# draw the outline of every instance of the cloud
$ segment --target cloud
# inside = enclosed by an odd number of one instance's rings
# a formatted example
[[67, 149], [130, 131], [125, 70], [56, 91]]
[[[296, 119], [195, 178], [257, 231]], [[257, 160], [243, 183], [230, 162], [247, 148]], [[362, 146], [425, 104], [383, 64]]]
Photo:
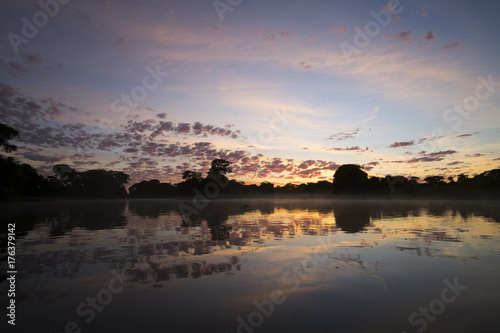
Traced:
[[96, 161], [74, 161], [73, 164], [77, 166], [92, 166], [101, 164], [100, 162]]
[[447, 51], [452, 51], [457, 49], [461, 47], [461, 40], [458, 40], [457, 42], [447, 45], [443, 47], [440, 48]]
[[265, 38], [270, 42], [274, 43], [276, 40], [277, 39], [275, 35], [273, 34], [275, 33], [272, 33]]
[[[324, 173], [334, 171], [340, 166], [334, 162], [318, 160], [296, 161], [292, 159], [264, 158], [261, 154], [255, 155], [243, 150], [218, 149], [213, 143], [204, 141], [191, 143], [179, 142], [168, 142], [159, 135], [169, 133], [173, 135], [207, 136], [211, 135], [234, 138], [240, 136], [240, 130], [234, 130], [234, 125], [228, 124], [222, 127], [204, 124], [200, 122], [188, 123], [184, 122], [176, 123], [160, 120], [166, 118], [166, 114], [159, 114], [157, 118], [140, 121], [131, 120], [120, 128], [106, 131], [102, 129], [78, 123], [53, 122], [68, 114], [81, 111], [49, 98], [37, 101], [20, 93], [9, 85], [0, 84], [0, 106], [5, 112], [6, 122], [20, 131], [21, 137], [18, 142], [37, 147], [37, 151], [26, 146], [26, 151], [18, 153], [24, 158], [53, 165], [69, 158], [74, 160], [73, 165], [88, 168], [103, 163], [91, 158], [95, 155], [88, 152], [95, 150], [119, 153], [120, 161], [107, 162], [106, 167], [116, 168], [119, 163], [124, 165], [121, 170], [130, 174], [132, 182], [154, 178], [179, 182], [182, 172], [188, 168], [195, 168], [207, 173], [211, 159], [221, 158], [231, 161], [234, 167], [234, 176], [255, 178], [271, 176], [284, 179], [297, 177], [310, 179], [320, 177], [328, 177]], [[80, 150], [69, 156], [53, 156], [39, 152], [48, 149]], [[174, 168], [163, 164], [166, 158], [175, 159], [189, 157], [190, 165], [180, 164]], [[363, 151], [360, 146], [337, 149], [345, 151]], [[41, 165], [40, 170], [50, 173], [50, 168]]]
[[386, 147], [389, 148], [395, 148], [411, 146], [415, 145], [415, 142], [413, 140], [411, 141], [395, 142], [388, 146]]
[[20, 76], [19, 74], [28, 72], [28, 68], [26, 67], [22, 64], [17, 62], [11, 61], [8, 64], [13, 71], [11, 71], [11, 75], [14, 74], [13, 76], [17, 77], [21, 77]]
[[115, 46], [124, 47], [128, 46], [128, 44], [127, 40], [122, 37], [121, 37], [117, 39], [114, 44]]
[[474, 135], [481, 133], [479, 132], [476, 132], [472, 133], [463, 134], [456, 136], [456, 138], [465, 138], [470, 137]]
[[342, 25], [337, 26], [332, 30], [331, 34], [346, 34], [349, 30], [350, 32], [350, 28], [344, 27], [346, 26], [342, 24]]
[[34, 54], [26, 52], [22, 56], [25, 61], [31, 64], [39, 64], [42, 62], [43, 58], [38, 54]]
[[441, 151], [433, 153], [427, 153], [424, 151], [420, 152], [419, 155], [424, 156], [419, 158], [414, 158], [407, 161], [408, 163], [427, 162], [431, 162], [442, 161], [446, 156], [455, 154], [458, 152], [454, 150], [447, 150], [445, 151]]
[[330, 151], [355, 151], [362, 152], [367, 151], [370, 149], [367, 147], [364, 149], [358, 146], [352, 146], [354, 147], [338, 148], [324, 148], [325, 150]]
[[357, 128], [353, 130], [348, 130], [336, 133], [327, 138], [328, 140], [332, 140], [341, 141], [349, 139], [354, 139], [356, 134], [358, 134], [360, 130], [361, 129]]
[[90, 26], [92, 22], [91, 18], [86, 14], [80, 11], [81, 10], [76, 10], [75, 15], [77, 19], [78, 20], [84, 23], [85, 25]]
[[306, 63], [302, 61], [301, 63], [300, 61], [300, 65], [305, 69], [312, 69], [312, 66], [310, 65], [306, 65]]
[[298, 167], [298, 168], [304, 170], [302, 169], [306, 169], [310, 167], [310, 166], [315, 164], [315, 161], [311, 160], [309, 160], [302, 162]]
[[323, 172], [332, 172], [338, 169], [341, 166], [334, 162], [330, 162], [321, 160], [309, 160], [300, 162], [296, 162], [291, 159], [284, 160], [280, 158], [275, 158], [267, 160], [260, 160], [259, 164], [254, 163], [244, 169], [256, 173], [258, 177], [264, 178], [274, 176], [272, 175], [281, 177], [287, 175], [286, 177], [290, 179], [297, 177], [309, 179], [323, 175]]
[[[152, 119], [149, 119], [144, 121], [129, 121], [124, 127], [125, 130], [130, 133], [143, 133], [150, 132], [149, 137], [153, 139], [169, 133], [199, 136], [207, 137], [208, 135], [226, 137], [233, 139], [238, 139], [242, 131], [238, 130], [232, 130], [226, 127], [227, 128], [211, 125], [207, 125], [197, 121], [193, 124], [185, 123], [181, 123], [175, 124], [170, 121], [165, 121], [161, 120], [158, 122]], [[167, 114], [161, 113], [156, 116], [161, 119], [165, 119]]]
[[30, 160], [35, 161], [43, 162], [47, 164], [55, 164], [63, 160], [64, 158], [65, 157], [57, 156], [53, 156], [43, 155], [35, 153], [29, 152], [27, 152], [22, 154], [23, 157]]
[[409, 163], [427, 162], [443, 161], [442, 160], [442, 158], [434, 157], [422, 157], [420, 158], [414, 158], [407, 161]]
[[376, 161], [372, 161], [372, 162], [367, 163], [363, 165], [363, 169], [367, 171], [370, 171], [375, 167], [380, 164], [380, 163]]
[[409, 45], [413, 42], [413, 38], [411, 34], [411, 31], [405, 31], [398, 33], [394, 33], [393, 35], [389, 35], [384, 38], [387, 39], [393, 39], [397, 40], [403, 44], [408, 45]]
[[441, 151], [433, 153], [429, 153], [421, 152], [420, 154], [425, 156], [432, 157], [443, 157], [447, 155], [457, 154], [456, 153], [458, 152], [454, 150], [447, 150], [445, 151]]
[[388, 11], [392, 13], [394, 10], [395, 12], [395, 10], [398, 5], [397, 3], [389, 2], [387, 3], [382, 6], [381, 5], [381, 9]]
[[426, 47], [430, 46], [430, 42], [434, 40], [435, 39], [434, 32], [433, 30], [430, 30], [423, 35], [422, 40], [426, 42], [425, 47]]
[[222, 32], [222, 28], [218, 26], [212, 25], [210, 28], [210, 30], [218, 34]]
[[361, 123], [361, 125], [363, 125], [368, 122], [376, 118], [377, 118], [378, 114], [380, 110], [380, 107], [376, 106], [375, 106], [372, 114]]
[[280, 33], [280, 37], [282, 38], [286, 38], [290, 37], [290, 32], [288, 31], [281, 31]]
[[477, 153], [473, 154], [467, 154], [464, 156], [469, 157], [480, 157], [485, 156], [485, 154]]
[[[12, 58], [10, 54], [2, 54], [3, 60], [0, 60], [0, 69], [4, 71], [13, 77], [18, 78], [26, 77], [32, 74], [40, 75], [43, 72], [54, 70], [57, 72], [64, 70], [64, 66], [60, 64], [52, 65], [51, 62], [44, 58], [39, 54], [20, 51], [18, 55]], [[0, 47], [0, 53], [2, 50]]]

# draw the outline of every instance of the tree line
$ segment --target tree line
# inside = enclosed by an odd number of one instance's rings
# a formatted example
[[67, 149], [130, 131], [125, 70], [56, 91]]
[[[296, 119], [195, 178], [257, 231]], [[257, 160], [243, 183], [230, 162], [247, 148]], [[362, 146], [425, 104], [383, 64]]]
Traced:
[[[199, 171], [185, 170], [182, 175], [183, 181], [174, 184], [157, 180], [144, 180], [130, 186], [127, 193], [126, 186], [131, 178], [125, 172], [97, 169], [79, 172], [64, 164], [53, 165], [53, 175], [46, 176], [40, 174], [29, 164], [15, 162], [12, 157], [0, 156], [0, 201], [15, 200], [22, 197], [52, 197], [99, 198], [191, 198], [197, 193], [216, 188], [218, 198], [253, 197], [297, 197], [310, 196], [333, 197], [345, 196], [368, 197], [420, 197], [439, 196], [465, 198], [488, 197], [500, 198], [500, 168], [484, 172], [471, 178], [461, 173], [456, 180], [452, 176], [445, 180], [443, 176], [428, 176], [420, 183], [418, 177], [388, 176], [384, 178], [368, 175], [360, 165], [352, 164], [341, 165], [336, 171], [332, 181], [323, 181], [277, 186], [267, 181], [262, 182], [258, 185], [254, 184], [248, 185], [240, 181], [228, 179], [227, 175], [232, 173], [231, 162], [221, 159], [213, 160], [209, 171], [204, 177]], [[17, 147], [8, 142], [19, 134], [15, 129], [0, 123], [0, 148], [7, 152], [15, 151]]]

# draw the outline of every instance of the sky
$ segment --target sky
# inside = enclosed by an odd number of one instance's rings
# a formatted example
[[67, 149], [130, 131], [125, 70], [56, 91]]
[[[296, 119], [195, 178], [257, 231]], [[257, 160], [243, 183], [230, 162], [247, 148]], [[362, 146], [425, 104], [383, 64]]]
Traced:
[[500, 167], [500, 82], [499, 3], [492, 1], [438, 1], [413, 0], [375, 1], [336, 1], [190, 0], [184, 1], [54, 0], [2, 1], [0, 15], [0, 121], [18, 130], [17, 151], [6, 155], [33, 166], [42, 174], [50, 174], [53, 164], [66, 164], [78, 170], [101, 169], [123, 171], [131, 176], [130, 184], [143, 180], [158, 179], [163, 182], [179, 182], [184, 170], [207, 172], [213, 158], [222, 158], [232, 162], [233, 172], [229, 177], [249, 184], [270, 181], [277, 184], [332, 180], [335, 171], [341, 164], [359, 164], [371, 175], [431, 176], [454, 177], [462, 173], [473, 175]]

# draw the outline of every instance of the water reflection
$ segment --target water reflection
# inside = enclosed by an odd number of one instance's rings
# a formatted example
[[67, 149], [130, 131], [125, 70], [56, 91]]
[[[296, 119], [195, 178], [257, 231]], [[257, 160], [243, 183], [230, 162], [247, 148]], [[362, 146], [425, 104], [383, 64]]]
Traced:
[[[159, 325], [168, 325], [170, 332], [193, 331], [238, 331], [238, 317], [244, 318], [255, 310], [254, 302], [268, 299], [273, 290], [282, 290], [287, 299], [255, 332], [288, 331], [292, 332], [333, 331], [358, 332], [416, 331], [408, 322], [408, 316], [419, 307], [433, 300], [442, 288], [442, 279], [458, 276], [470, 287], [457, 303], [452, 305], [428, 331], [453, 331], [444, 324], [463, 322], [453, 310], [465, 309], [476, 316], [477, 327], [486, 327], [492, 322], [491, 311], [499, 309], [497, 280], [500, 269], [500, 205], [493, 203], [465, 202], [433, 202], [263, 201], [214, 201], [198, 214], [187, 216], [179, 214], [179, 201], [132, 200], [127, 201], [3, 204], [0, 215], [1, 223], [14, 222], [19, 232], [17, 260], [19, 268], [18, 310], [27, 320], [20, 324], [24, 330], [61, 331], [66, 321], [74, 320], [89, 332], [118, 332], [153, 331]], [[89, 296], [96, 295], [117, 273], [126, 287], [96, 320], [88, 325], [75, 314], [75, 307]], [[362, 315], [366, 324], [354, 319]], [[5, 294], [6, 283], [2, 281], [2, 290]]]

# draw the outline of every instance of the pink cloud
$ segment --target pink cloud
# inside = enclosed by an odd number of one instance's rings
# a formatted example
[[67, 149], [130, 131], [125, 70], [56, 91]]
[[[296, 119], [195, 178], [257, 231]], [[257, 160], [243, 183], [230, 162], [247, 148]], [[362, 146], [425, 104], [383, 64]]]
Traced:
[[313, 68], [312, 67], [311, 65], [306, 65], [306, 63], [302, 61], [300, 64], [303, 68], [308, 70]]
[[461, 47], [461, 40], [458, 40], [457, 42], [447, 45], [441, 48], [442, 49], [448, 51], [452, 51], [457, 49]]
[[402, 31], [404, 32], [396, 33], [392, 34], [385, 37], [386, 41], [388, 39], [393, 39], [397, 40], [401, 43], [406, 45], [410, 45], [413, 41], [413, 38], [411, 34], [411, 31]]
[[369, 148], [367, 147], [364, 149], [358, 146], [352, 146], [354, 147], [338, 148], [325, 148], [325, 150], [330, 151], [351, 151], [364, 152], [369, 150]]
[[346, 26], [342, 24], [342, 25], [337, 26], [332, 30], [331, 34], [346, 34], [349, 30], [350, 32], [350, 28], [344, 27]]
[[290, 37], [290, 32], [288, 31], [281, 31], [280, 33], [280, 37], [282, 38], [286, 38]]
[[411, 141], [396, 142], [386, 147], [389, 148], [395, 148], [411, 146], [415, 144], [413, 140]]
[[318, 40], [318, 35], [310, 35], [309, 38], [310, 41], [315, 42]]
[[435, 39], [434, 32], [435, 31], [431, 30], [427, 32], [426, 32], [422, 38], [422, 40], [427, 41], [425, 42], [430, 42]]
[[430, 30], [423, 35], [422, 40], [426, 42], [424, 47], [430, 47], [430, 43], [435, 39], [434, 32], [433, 30]]
[[353, 130], [348, 130], [336, 133], [327, 138], [327, 139], [331, 140], [335, 139], [336, 141], [340, 141], [348, 139], [354, 139], [356, 134], [358, 134], [360, 130], [361, 129], [357, 128]]

